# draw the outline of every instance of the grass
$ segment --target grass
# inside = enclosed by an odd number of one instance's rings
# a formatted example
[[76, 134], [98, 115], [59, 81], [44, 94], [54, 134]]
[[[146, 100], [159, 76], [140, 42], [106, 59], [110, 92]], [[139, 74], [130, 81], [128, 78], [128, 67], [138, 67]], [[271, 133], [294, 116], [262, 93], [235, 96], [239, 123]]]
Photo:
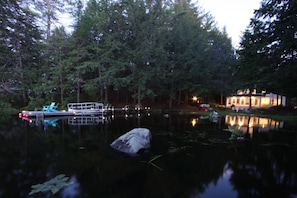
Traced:
[[[297, 109], [292, 108], [288, 107], [282, 107], [278, 106], [280, 107], [274, 107], [266, 109], [252, 109], [252, 110], [248, 112], [242, 111], [236, 112], [230, 109], [231, 108], [217, 107], [213, 107], [213, 110], [217, 111], [221, 116], [230, 115], [245, 115], [270, 118], [275, 120], [290, 121], [296, 121], [297, 119]], [[208, 111], [201, 111], [199, 110], [195, 107], [187, 105], [188, 106], [183, 106], [178, 108], [170, 109], [154, 109], [155, 112], [169, 112], [167, 113], [173, 112], [177, 112], [180, 114], [188, 114], [205, 115], [209, 115], [212, 110]]]
[[[269, 109], [252, 109], [252, 110], [248, 112], [242, 111], [236, 112], [232, 110], [229, 108], [219, 107], [215, 107], [212, 105], [213, 106], [213, 110], [217, 111], [221, 116], [230, 115], [243, 115], [261, 117], [265, 117], [270, 118], [275, 120], [288, 121], [296, 121], [297, 119], [297, 110], [292, 107], [286, 107], [288, 106], [282, 107], [282, 106], [267, 108]], [[171, 109], [162, 108], [158, 107], [152, 108], [152, 112], [173, 113], [186, 114], [205, 115], [209, 115], [212, 110], [208, 111], [203, 111], [196, 109], [198, 108], [193, 106], [187, 105], [183, 105], [179, 107]]]
[[230, 110], [232, 109], [220, 108], [216, 108], [216, 109], [219, 113], [219, 114], [224, 116], [227, 115], [247, 115], [261, 117], [265, 117], [270, 118], [275, 120], [290, 121], [296, 121], [297, 119], [297, 111], [296, 109], [292, 109], [285, 107], [271, 107], [273, 108], [265, 109], [252, 109], [252, 110], [248, 112], [242, 111], [237, 112]]

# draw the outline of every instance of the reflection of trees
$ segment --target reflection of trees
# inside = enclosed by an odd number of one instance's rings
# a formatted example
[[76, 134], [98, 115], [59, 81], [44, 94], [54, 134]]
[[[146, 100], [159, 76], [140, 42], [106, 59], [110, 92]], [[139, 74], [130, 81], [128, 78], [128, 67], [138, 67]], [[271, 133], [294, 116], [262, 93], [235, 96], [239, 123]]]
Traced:
[[[31, 185], [44, 182], [61, 173], [64, 173], [70, 176], [73, 174], [80, 173], [79, 169], [83, 169], [86, 167], [92, 166], [87, 159], [95, 159], [98, 157], [96, 152], [100, 145], [106, 145], [104, 142], [106, 137], [104, 131], [100, 132], [94, 127], [83, 128], [79, 135], [76, 130], [71, 130], [64, 122], [60, 124], [60, 131], [50, 131], [44, 132], [42, 127], [34, 125], [30, 127], [28, 122], [19, 119], [11, 121], [7, 124], [3, 133], [0, 137], [0, 178], [1, 176], [0, 185], [1, 197], [27, 197], [27, 196], [31, 189]], [[36, 195], [36, 197], [40, 197], [42, 195]], [[79, 149], [83, 146], [84, 150]], [[79, 166], [83, 164], [85, 166]]]
[[[29, 192], [32, 184], [41, 183], [61, 173], [65, 174], [70, 177], [75, 176], [80, 189], [82, 193], [89, 193], [90, 197], [189, 197], [194, 194], [199, 195], [203, 194], [210, 184], [215, 183], [221, 178], [226, 164], [230, 164], [230, 168], [234, 172], [230, 180], [240, 197], [288, 197], [296, 192], [297, 186], [297, 168], [296, 150], [291, 147], [276, 146], [276, 142], [284, 142], [288, 139], [284, 133], [256, 133], [253, 139], [247, 142], [233, 142], [237, 147], [237, 152], [228, 148], [229, 144], [228, 139], [231, 134], [219, 130], [210, 123], [202, 123], [193, 128], [188, 119], [184, 117], [171, 117], [171, 122], [162, 116], [149, 119], [142, 117], [141, 126], [151, 126], [152, 136], [152, 144], [151, 153], [135, 158], [128, 157], [124, 154], [114, 151], [109, 145], [113, 140], [129, 130], [137, 123], [133, 119], [127, 120], [123, 118], [114, 120], [112, 125], [76, 126], [71, 126], [64, 122], [59, 122], [58, 130], [44, 132], [42, 127], [24, 125], [21, 131], [19, 121], [7, 128], [10, 132], [14, 130], [19, 134], [10, 138], [0, 138], [0, 177], [4, 179], [0, 181], [0, 189], [4, 197], [18, 197]], [[142, 161], [148, 161], [151, 156], [163, 155], [153, 162], [164, 170], [162, 171]], [[273, 147], [270, 142], [275, 142]], [[165, 127], [161, 128], [162, 123]]]
[[0, 138], [2, 138], [8, 140], [12, 139], [16, 139], [20, 137], [23, 131], [20, 129], [19, 124], [17, 121], [19, 119], [12, 119], [11, 116], [3, 115], [1, 115], [0, 122]]
[[158, 197], [157, 195], [162, 192], [164, 194], [159, 194], [160, 197], [189, 197], [194, 194], [196, 195], [203, 194], [208, 187], [209, 184], [213, 182], [216, 183], [222, 175], [226, 164], [230, 158], [230, 152], [226, 149], [226, 145], [216, 146], [205, 146], [201, 145], [201, 142], [194, 142], [190, 139], [194, 136], [189, 137], [179, 133], [180, 134], [161, 134], [154, 138], [153, 141], [152, 153], [161, 153], [162, 157], [157, 161], [158, 165], [165, 171], [161, 172], [153, 169], [148, 175], [147, 186], [150, 190], [147, 195], [149, 197]]
[[[44, 132], [42, 127], [33, 126], [27, 127], [27, 131], [12, 141], [14, 142], [1, 145], [6, 148], [0, 152], [4, 156], [9, 156], [9, 165], [2, 163], [0, 167], [4, 174], [0, 176], [3, 178], [13, 178], [11, 179], [5, 179], [5, 183], [3, 191], [5, 195], [12, 197], [19, 197], [18, 193], [26, 194], [31, 190], [31, 185], [44, 182], [57, 175], [63, 173], [70, 177], [75, 176], [82, 192], [105, 197], [111, 196], [120, 197], [121, 194], [124, 197], [132, 196], [133, 197], [166, 197], [187, 197], [194, 193], [201, 193], [207, 188], [208, 184], [219, 179], [224, 169], [228, 156], [227, 150], [213, 147], [197, 145], [196, 142], [189, 143], [189, 137], [182, 138], [183, 134], [177, 133], [175, 137], [167, 134], [152, 137], [154, 138], [152, 153], [138, 158], [131, 158], [110, 148], [109, 143], [124, 132], [126, 131], [120, 123], [117, 127], [110, 130], [102, 125], [73, 127], [64, 123], [59, 123], [61, 131], [57, 133], [55, 132]], [[163, 156], [154, 162], [165, 171], [161, 171], [141, 161], [146, 161], [154, 154], [160, 154]], [[174, 143], [176, 150], [171, 150]], [[17, 188], [14, 184], [18, 184]], [[164, 148], [161, 147], [165, 144]]]
[[296, 171], [297, 162], [293, 149], [289, 147], [273, 147], [253, 146], [240, 152], [241, 155], [230, 163], [230, 167], [234, 172], [231, 178], [231, 182], [239, 193], [239, 197], [291, 197], [292, 195], [297, 193], [297, 169]]

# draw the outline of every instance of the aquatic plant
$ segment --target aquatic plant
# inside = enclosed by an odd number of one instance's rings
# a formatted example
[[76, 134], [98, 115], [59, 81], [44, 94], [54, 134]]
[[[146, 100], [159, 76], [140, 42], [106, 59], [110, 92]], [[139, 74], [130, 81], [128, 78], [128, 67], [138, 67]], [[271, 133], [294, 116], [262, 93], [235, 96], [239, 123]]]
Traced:
[[153, 157], [148, 161], [142, 161], [140, 162], [145, 162], [150, 165], [151, 165], [156, 168], [162, 171], [164, 170], [152, 162], [154, 161], [163, 156], [161, 155], [157, 155]]
[[240, 134], [240, 129], [239, 131], [240, 127], [234, 127], [228, 126], [228, 131], [231, 132], [231, 136], [230, 136], [229, 140], [233, 140], [237, 139], [237, 138]]
[[43, 184], [39, 184], [33, 185], [31, 187], [32, 189], [30, 193], [28, 194], [30, 195], [41, 192], [51, 191], [52, 194], [56, 194], [58, 192], [63, 188], [66, 186], [68, 186], [74, 182], [68, 182], [69, 178], [64, 175], [65, 174], [61, 174], [53, 178], [48, 181], [44, 182]]

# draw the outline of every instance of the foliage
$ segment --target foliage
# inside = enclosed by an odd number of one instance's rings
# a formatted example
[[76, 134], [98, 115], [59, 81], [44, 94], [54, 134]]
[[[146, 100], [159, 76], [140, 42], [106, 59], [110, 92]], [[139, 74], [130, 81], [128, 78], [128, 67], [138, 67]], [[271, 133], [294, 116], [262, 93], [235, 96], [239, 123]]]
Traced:
[[5, 101], [0, 100], [0, 114], [4, 114], [0, 116], [3, 117], [3, 115], [7, 114], [11, 114], [16, 113], [19, 111], [15, 109], [11, 106], [11, 104]]
[[5, 1], [0, 2], [1, 27], [0, 29], [1, 35], [0, 50], [0, 70], [1, 76], [0, 91], [5, 94], [10, 98], [17, 95], [26, 103], [27, 101], [27, 94], [37, 77], [39, 64], [41, 63], [40, 58], [41, 49], [40, 38], [41, 40], [40, 31], [35, 22], [36, 18], [35, 14], [27, 8], [20, 6], [18, 1]]
[[[11, 53], [9, 45], [3, 45], [3, 51], [10, 51], [7, 57], [11, 58], [12, 63], [8, 65], [4, 60], [0, 63], [5, 66], [2, 72], [6, 82], [13, 82], [24, 103], [28, 105], [29, 99], [40, 98], [46, 101], [56, 101], [65, 106], [64, 102], [88, 100], [115, 102], [140, 103], [144, 100], [152, 102], [164, 102], [169, 101], [169, 108], [174, 104], [181, 104], [182, 100], [187, 103], [189, 95], [202, 95], [213, 99], [212, 95], [227, 94], [229, 89], [228, 83], [231, 73], [229, 69], [234, 60], [231, 41], [226, 32], [222, 32], [216, 28], [213, 18], [194, 5], [186, 1], [182, 1], [174, 3], [166, 0], [160, 1], [127, 0], [123, 1], [103, 1], [89, 0], [84, 8], [78, 0], [74, 12], [75, 22], [72, 33], [68, 34], [64, 27], [58, 27], [52, 31], [50, 26], [57, 12], [57, 5], [62, 1], [52, 1], [48, 0], [43, 2], [39, 1], [33, 6], [34, 1], [26, 1], [28, 5], [21, 4], [29, 11], [33, 7], [37, 7], [46, 2], [50, 3], [41, 9], [39, 14], [47, 17], [47, 38], [42, 40], [40, 36], [42, 32], [36, 28], [37, 20], [33, 11], [24, 13], [20, 20], [31, 18], [32, 27], [27, 24], [22, 30], [20, 48], [15, 48], [15, 53]], [[14, 19], [10, 12], [2, 12], [2, 18]], [[53, 6], [53, 13], [46, 13], [47, 6]], [[16, 35], [6, 34], [15, 40], [20, 38]], [[18, 9], [22, 9], [17, 2], [13, 1]], [[72, 1], [67, 1], [70, 6], [74, 6]], [[19, 63], [13, 65], [13, 61]], [[8, 5], [8, 1], [3, 1]], [[5, 93], [9, 95], [13, 93]]]
[[230, 133], [231, 131], [231, 135], [229, 139], [230, 140], [236, 140], [240, 134], [240, 127], [238, 126], [233, 127], [229, 125], [228, 124], [228, 129]]
[[[71, 48], [68, 40], [69, 38], [64, 27], [59, 27], [61, 28], [56, 28], [53, 32], [52, 36], [48, 39], [49, 43], [48, 42], [47, 49], [48, 59], [47, 64], [50, 66], [43, 70], [43, 75], [39, 78], [39, 82], [43, 86], [36, 86], [34, 90], [37, 94], [45, 96], [48, 100], [59, 100], [64, 105], [64, 95], [70, 92], [71, 88], [68, 82], [67, 74], [70, 73], [68, 65], [70, 64], [67, 62], [68, 52]], [[59, 98], [52, 97], [56, 95], [60, 97]]]
[[158, 166], [154, 163], [153, 162], [159, 158], [163, 156], [161, 155], [155, 155], [157, 156], [153, 156], [150, 160], [146, 162], [147, 161], [143, 161], [141, 162], [145, 162], [149, 165], [151, 165], [156, 168], [162, 171], [164, 170]]
[[59, 16], [63, 13], [69, 13], [72, 11], [70, 7], [74, 5], [74, 0], [26, 0], [24, 4], [29, 4], [34, 8], [34, 12], [35, 12], [40, 16], [38, 20], [38, 21], [41, 26], [46, 26], [41, 28], [45, 29], [46, 36], [46, 39], [49, 39], [51, 34], [53, 24], [54, 25], [56, 26], [59, 21]]
[[46, 99], [38, 98], [31, 98], [27, 106], [23, 108], [25, 109], [23, 110], [31, 110], [40, 109], [38, 110], [42, 109], [43, 105], [45, 105], [51, 103], [45, 100]]
[[65, 174], [61, 174], [53, 178], [48, 181], [44, 182], [43, 184], [39, 184], [33, 185], [31, 187], [32, 189], [29, 195], [32, 195], [36, 193], [43, 192], [51, 191], [51, 192], [53, 195], [60, 191], [63, 188], [72, 184], [72, 182], [68, 182], [69, 178], [64, 175]]
[[242, 88], [252, 88], [266, 89], [270, 91], [277, 92], [292, 97], [296, 96], [297, 92], [295, 88], [297, 84], [296, 54], [297, 34], [296, 36], [297, 29], [296, 25], [297, 21], [296, 15], [297, 9], [297, 5], [296, 1], [284, 0], [286, 1], [270, 0], [264, 0], [258, 10], [255, 10], [255, 15], [251, 20], [249, 26], [244, 33], [239, 52], [239, 63], [236, 68], [235, 80], [238, 86]]

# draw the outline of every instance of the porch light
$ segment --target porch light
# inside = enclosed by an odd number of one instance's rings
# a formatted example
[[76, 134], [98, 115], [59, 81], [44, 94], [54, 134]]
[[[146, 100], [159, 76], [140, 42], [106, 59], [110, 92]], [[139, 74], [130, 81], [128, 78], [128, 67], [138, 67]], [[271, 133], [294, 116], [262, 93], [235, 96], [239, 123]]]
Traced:
[[197, 96], [193, 96], [192, 99], [193, 101], [197, 101], [198, 99], [198, 97]]

